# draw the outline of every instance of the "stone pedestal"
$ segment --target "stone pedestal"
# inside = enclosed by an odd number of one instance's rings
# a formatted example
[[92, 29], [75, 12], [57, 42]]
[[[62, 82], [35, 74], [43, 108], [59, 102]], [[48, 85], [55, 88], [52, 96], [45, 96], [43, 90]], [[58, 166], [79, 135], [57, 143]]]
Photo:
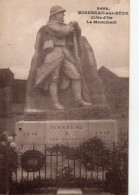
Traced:
[[15, 141], [17, 145], [40, 145], [45, 144], [48, 146], [53, 146], [57, 144], [61, 145], [61, 144], [70, 146], [74, 147], [78, 146], [85, 141], [96, 136], [100, 138], [109, 147], [111, 147], [118, 142], [118, 132], [117, 121], [108, 119], [110, 120], [75, 120], [47, 121], [21, 121], [16, 123], [16, 139]]
[[100, 105], [95, 105], [88, 107], [79, 107], [79, 104], [78, 107], [75, 105], [71, 106], [71, 108], [66, 108], [65, 110], [47, 109], [49, 110], [42, 112], [40, 109], [40, 112], [34, 110], [34, 112], [25, 112], [24, 116], [24, 120], [27, 121], [40, 121], [49, 120], [47, 121], [56, 120], [76, 120], [101, 119], [108, 119], [110, 115], [111, 111], [111, 109], [108, 104], [98, 104]]

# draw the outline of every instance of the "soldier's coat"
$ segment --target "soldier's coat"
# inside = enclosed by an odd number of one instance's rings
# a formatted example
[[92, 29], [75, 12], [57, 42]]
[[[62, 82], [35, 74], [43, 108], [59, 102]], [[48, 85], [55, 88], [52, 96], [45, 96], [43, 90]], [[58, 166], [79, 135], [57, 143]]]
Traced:
[[[26, 106], [25, 111], [40, 110], [45, 110], [45, 107], [49, 106], [50, 102], [49, 101], [51, 100], [47, 100], [48, 93], [43, 89], [37, 89], [35, 86], [37, 74], [37, 70], [43, 65], [46, 57], [49, 52], [51, 53], [53, 48], [53, 43], [49, 41], [52, 40], [52, 36], [46, 24], [45, 26], [41, 27], [37, 34], [35, 46], [35, 53], [32, 59], [30, 72], [29, 73], [28, 81], [27, 85], [27, 89]], [[95, 58], [94, 53], [91, 47], [86, 38], [82, 36], [78, 36], [77, 38], [78, 42], [78, 46], [81, 63], [82, 70], [84, 79], [91, 95], [94, 103], [105, 103], [106, 101], [102, 85], [97, 74], [97, 67]], [[68, 81], [68, 83], [64, 89], [68, 86], [69, 86], [66, 90], [60, 91], [60, 101], [63, 101], [65, 105], [70, 105], [71, 101], [73, 101], [72, 98], [73, 95]], [[73, 50], [73, 44], [72, 35], [68, 35], [65, 40], [66, 44], [70, 47], [71, 53]], [[64, 93], [66, 97], [63, 100], [63, 95]], [[46, 89], [48, 89], [47, 85], [45, 85]], [[85, 94], [82, 94], [84, 98], [85, 98]], [[55, 58], [59, 57], [61, 56], [55, 56]], [[50, 72], [53, 72], [53, 67], [52, 69]], [[49, 81], [49, 74], [47, 78]], [[47, 48], [47, 44], [48, 41], [48, 46], [49, 48]], [[48, 49], [45, 50], [45, 47]]]
[[[61, 76], [61, 85], [60, 83], [62, 89], [66, 89], [69, 85], [70, 83], [71, 82], [67, 80], [78, 80], [82, 79], [77, 69], [75, 64], [74, 55], [70, 46], [67, 40], [67, 36], [72, 35], [71, 33], [73, 29], [72, 25], [67, 25], [63, 23], [53, 20], [49, 20], [45, 28], [46, 34], [46, 40], [42, 48], [43, 51], [38, 51], [38, 48], [37, 51], [40, 52], [44, 52], [44, 62], [38, 67], [37, 68], [37, 74], [36, 78], [35, 87], [41, 88], [45, 90], [49, 90], [49, 83], [53, 81], [58, 82], [59, 81], [60, 73], [62, 73]], [[77, 32], [77, 36], [79, 34], [78, 30]], [[40, 37], [41, 40], [41, 34], [39, 37]]]

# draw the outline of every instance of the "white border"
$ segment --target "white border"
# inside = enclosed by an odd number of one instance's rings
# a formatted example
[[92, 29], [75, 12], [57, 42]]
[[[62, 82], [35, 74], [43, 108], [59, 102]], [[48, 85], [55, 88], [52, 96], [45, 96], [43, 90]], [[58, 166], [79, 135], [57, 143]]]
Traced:
[[130, 117], [129, 144], [129, 195], [139, 195], [139, 144], [139, 95], [139, 0], [131, 0], [130, 3]]

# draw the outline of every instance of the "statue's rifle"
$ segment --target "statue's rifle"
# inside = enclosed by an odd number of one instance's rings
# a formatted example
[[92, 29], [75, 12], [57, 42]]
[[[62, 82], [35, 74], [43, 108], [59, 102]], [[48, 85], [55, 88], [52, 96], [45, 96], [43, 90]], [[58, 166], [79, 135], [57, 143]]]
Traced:
[[82, 73], [82, 69], [79, 55], [77, 41], [76, 34], [74, 31], [73, 36], [74, 49], [75, 61], [76, 67], [79, 72], [81, 76], [82, 84], [82, 89], [85, 93], [86, 94], [87, 94], [89, 100], [92, 102], [91, 96], [88, 89], [86, 84]]

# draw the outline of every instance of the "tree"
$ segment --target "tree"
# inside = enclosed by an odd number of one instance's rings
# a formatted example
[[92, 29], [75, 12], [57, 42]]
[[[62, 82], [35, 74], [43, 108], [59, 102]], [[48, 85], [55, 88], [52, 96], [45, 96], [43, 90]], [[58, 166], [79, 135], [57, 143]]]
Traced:
[[81, 146], [81, 150], [82, 162], [85, 166], [87, 169], [88, 170], [95, 170], [97, 169], [98, 171], [98, 167], [100, 167], [104, 170], [108, 165], [108, 157], [109, 151], [106, 147], [102, 141], [102, 140], [97, 137], [93, 137], [95, 138], [90, 139], [82, 144]]

